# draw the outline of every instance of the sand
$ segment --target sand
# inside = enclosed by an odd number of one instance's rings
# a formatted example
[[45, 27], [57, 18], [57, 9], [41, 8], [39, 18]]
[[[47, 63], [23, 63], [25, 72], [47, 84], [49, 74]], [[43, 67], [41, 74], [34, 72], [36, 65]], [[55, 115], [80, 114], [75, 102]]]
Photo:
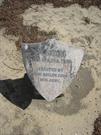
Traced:
[[[75, 46], [83, 48], [85, 52], [85, 55], [80, 69], [77, 76], [73, 81], [70, 87], [66, 91], [63, 96], [50, 103], [46, 102], [45, 100], [41, 100], [33, 99], [29, 106], [24, 110], [14, 105], [1, 94], [0, 97], [0, 134], [3, 135], [92, 135], [93, 129], [93, 125], [94, 121], [98, 116], [101, 112], [101, 68], [101, 11], [96, 7], [91, 6], [87, 9], [83, 8], [76, 4], [70, 6], [66, 8], [55, 8], [51, 5], [47, 4], [46, 6], [42, 6], [33, 5], [20, 16], [24, 16], [24, 25], [31, 25], [40, 27], [40, 29], [48, 32], [52, 30], [57, 32], [56, 38], [66, 43], [71, 43]], [[0, 30], [0, 80], [21, 78], [24, 76], [25, 72], [22, 59], [21, 52], [16, 50], [15, 42], [17, 38], [9, 36], [4, 36], [3, 34], [4, 30]]]
[[0, 80], [9, 79], [13, 79], [18, 78], [22, 76], [23, 78], [24, 71], [25, 73], [23, 64], [22, 60], [21, 51], [17, 51], [17, 49], [15, 45], [15, 41], [17, 41], [17, 38], [9, 36], [4, 36], [4, 30], [3, 28], [0, 32]]

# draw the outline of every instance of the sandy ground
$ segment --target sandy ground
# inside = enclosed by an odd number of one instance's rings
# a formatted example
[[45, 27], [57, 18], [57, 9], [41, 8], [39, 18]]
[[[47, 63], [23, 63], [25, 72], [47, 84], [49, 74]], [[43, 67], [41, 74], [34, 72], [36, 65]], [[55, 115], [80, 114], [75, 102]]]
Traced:
[[[41, 100], [33, 99], [29, 106], [24, 110], [14, 105], [1, 94], [0, 97], [0, 135], [92, 135], [93, 129], [93, 125], [94, 121], [101, 112], [101, 51], [101, 10], [95, 7], [91, 7], [87, 9], [81, 7], [77, 5], [73, 5], [69, 7], [65, 8], [55, 8], [51, 5], [41, 6], [32, 5], [30, 9], [26, 10], [22, 16], [24, 17], [24, 24], [29, 25], [35, 25], [39, 26], [41, 30], [45, 30], [47, 31], [54, 30], [57, 34], [56, 38], [62, 41], [67, 43], [71, 43], [75, 46], [83, 48], [85, 52], [85, 55], [80, 69], [77, 76], [73, 81], [70, 87], [66, 91], [63, 96], [50, 103], [46, 102], [45, 100]], [[24, 76], [25, 72], [23, 65], [22, 59], [21, 52], [17, 50], [14, 44], [17, 38], [3, 35], [4, 30], [0, 30], [0, 80], [21, 78]], [[2, 87], [1, 93], [6, 88]], [[16, 85], [13, 87], [17, 87]]]

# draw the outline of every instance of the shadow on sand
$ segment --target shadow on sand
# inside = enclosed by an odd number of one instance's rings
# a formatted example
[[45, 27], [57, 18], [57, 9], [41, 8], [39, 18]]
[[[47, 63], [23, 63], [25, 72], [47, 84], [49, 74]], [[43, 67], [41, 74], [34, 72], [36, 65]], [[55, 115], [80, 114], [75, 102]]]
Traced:
[[[30, 80], [26, 74], [25, 74], [24, 78], [22, 78], [14, 80], [6, 80], [0, 81], [0, 93], [10, 101], [10, 102], [23, 109], [26, 109], [30, 104], [32, 100], [32, 99], [36, 99], [40, 101], [38, 102], [33, 102], [33, 106], [37, 106], [39, 108], [43, 110], [45, 110], [49, 111], [53, 113], [57, 113], [57, 114], [66, 116], [67, 115], [72, 115], [78, 113], [81, 109], [85, 109], [87, 108], [86, 104], [82, 104], [82, 99], [86, 98], [90, 91], [91, 92], [93, 90], [94, 86], [94, 81], [92, 75], [91, 70], [87, 68], [81, 68], [78, 73], [77, 78], [74, 79], [71, 84], [68, 88], [68, 90], [65, 94], [65, 98], [63, 95], [60, 95], [57, 99], [52, 102], [48, 103], [49, 102], [43, 102], [45, 101], [44, 99], [38, 92], [32, 84]], [[61, 97], [61, 101], [60, 99], [59, 97]], [[71, 100], [68, 100], [69, 99]]]
[[24, 78], [12, 80], [8, 79], [9, 80], [4, 80], [0, 81], [0, 93], [5, 97], [11, 102], [17, 106], [23, 109], [26, 109], [30, 104], [33, 98], [34, 99], [44, 100], [44, 99], [38, 92], [32, 84], [30, 80], [27, 75], [26, 73], [24, 76]]

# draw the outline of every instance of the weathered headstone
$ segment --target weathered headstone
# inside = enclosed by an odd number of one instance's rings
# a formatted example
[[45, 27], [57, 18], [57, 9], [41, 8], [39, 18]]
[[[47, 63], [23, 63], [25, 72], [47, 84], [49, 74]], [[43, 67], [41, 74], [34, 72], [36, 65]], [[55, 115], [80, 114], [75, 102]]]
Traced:
[[58, 41], [54, 39], [52, 39], [39, 43], [23, 43], [22, 46], [22, 51], [24, 63], [27, 73], [32, 83], [36, 88], [41, 95], [48, 101], [52, 101], [53, 100], [58, 96], [63, 93], [63, 92], [70, 84], [72, 80], [75, 76], [80, 66], [83, 56], [83, 51], [82, 49], [78, 49], [71, 46], [69, 46]]

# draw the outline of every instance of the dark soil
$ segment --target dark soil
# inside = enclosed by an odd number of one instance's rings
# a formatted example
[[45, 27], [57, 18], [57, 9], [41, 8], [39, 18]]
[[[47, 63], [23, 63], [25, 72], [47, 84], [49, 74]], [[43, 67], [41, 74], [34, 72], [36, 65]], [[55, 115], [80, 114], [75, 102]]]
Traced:
[[92, 135], [101, 135], [101, 115], [95, 120], [94, 127], [94, 131]]
[[53, 3], [54, 7], [58, 7], [62, 6], [65, 7], [75, 3], [77, 3], [84, 7], [88, 7], [92, 5], [99, 7], [101, 6], [101, 0], [4, 0], [4, 1], [0, 7], [0, 28], [6, 28], [5, 34], [18, 36], [19, 38], [19, 39], [16, 43], [16, 44], [19, 49], [20, 45], [20, 42], [37, 42], [45, 40], [48, 38], [50, 38], [56, 34], [56, 33], [51, 31], [51, 32], [48, 33], [44, 31], [40, 31], [38, 27], [34, 26], [24, 26], [23, 23], [23, 18], [19, 15], [21, 14], [33, 4], [40, 4]]
[[[39, 42], [47, 39], [48, 38], [53, 38], [51, 37], [55, 35], [55, 32], [51, 31], [48, 33], [44, 31], [40, 31], [38, 27], [36, 26], [24, 26], [23, 23], [23, 18], [19, 15], [23, 13], [24, 13], [25, 9], [29, 8], [33, 2], [32, 0], [5, 0], [3, 4], [1, 5], [0, 10], [0, 28], [5, 28], [5, 34], [9, 35], [13, 35], [19, 37], [19, 39], [16, 43], [17, 48], [19, 48], [21, 44], [21, 42]], [[35, 4], [35, 1], [34, 2]]]

